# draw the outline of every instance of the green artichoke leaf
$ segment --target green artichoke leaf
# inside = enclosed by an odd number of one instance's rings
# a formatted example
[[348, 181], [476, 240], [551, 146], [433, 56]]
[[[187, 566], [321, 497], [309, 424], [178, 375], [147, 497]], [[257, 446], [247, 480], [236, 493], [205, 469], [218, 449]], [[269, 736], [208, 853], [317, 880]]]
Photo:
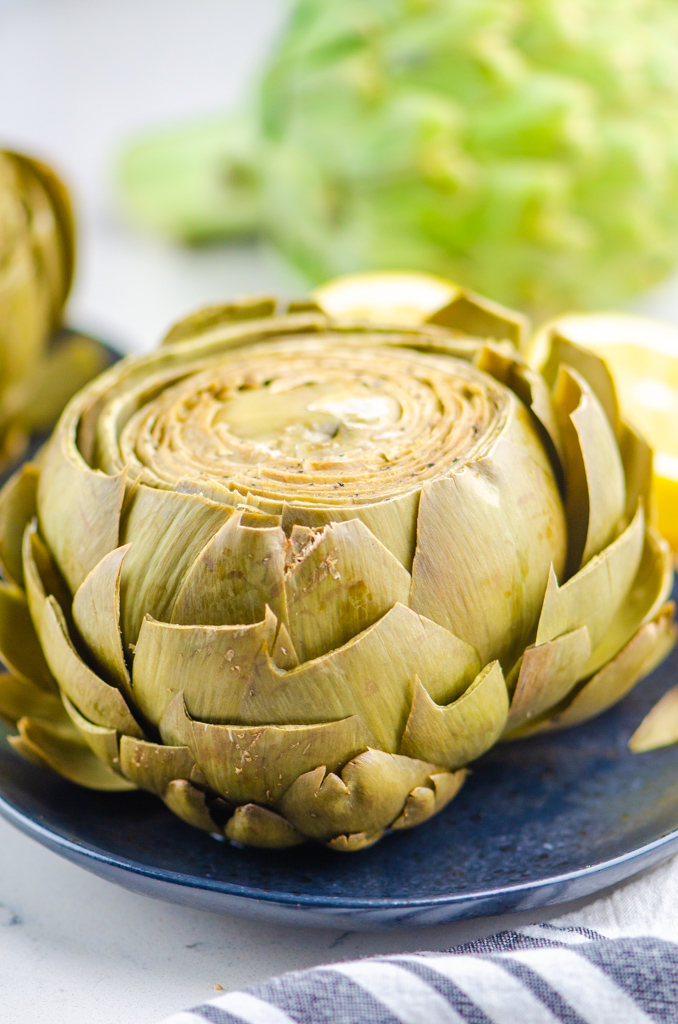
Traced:
[[467, 335], [499, 341], [507, 339], [519, 350], [524, 346], [530, 324], [527, 318], [506, 307], [473, 292], [461, 289], [447, 304], [428, 316], [426, 322], [455, 330]]
[[129, 543], [110, 552], [93, 568], [75, 593], [72, 609], [74, 623], [104, 678], [120, 689], [128, 701], [133, 701], [128, 670], [124, 657], [120, 627], [120, 583], [123, 561], [130, 548]]
[[0, 492], [0, 566], [4, 576], [19, 586], [24, 583], [22, 549], [23, 537], [26, 527], [36, 514], [37, 508], [37, 488], [39, 476], [39, 469], [34, 463], [26, 462], [13, 475]]
[[88, 574], [104, 556], [118, 546], [119, 523], [126, 483], [126, 470], [112, 476], [91, 469], [83, 460], [76, 447], [74, 416], [69, 415], [74, 406], [69, 406], [42, 459], [37, 499], [38, 513], [46, 542], [71, 591], [75, 592]]
[[189, 625], [199, 623], [207, 625], [256, 623], [263, 619], [265, 607], [269, 606], [279, 619], [286, 619], [284, 580], [286, 537], [280, 527], [253, 528], [242, 524], [244, 509], [234, 512], [210, 538], [186, 573], [173, 605], [170, 618], [173, 623]]
[[408, 796], [402, 812], [389, 827], [394, 830], [403, 830], [418, 826], [444, 808], [458, 793], [469, 773], [464, 769], [453, 772], [435, 773], [431, 774], [428, 780], [433, 786], [416, 786]]
[[340, 835], [349, 836], [353, 833], [363, 833], [369, 836], [383, 831], [402, 813], [409, 794], [416, 786], [424, 786], [431, 775], [440, 773], [440, 767], [412, 758], [370, 749], [353, 759], [343, 768], [340, 776], [320, 767], [301, 775], [287, 790], [276, 808], [301, 834], [325, 843]]
[[581, 346], [565, 338], [556, 330], [551, 330], [549, 340], [549, 356], [541, 371], [541, 376], [552, 388], [556, 387], [561, 365], [571, 368], [588, 384], [604, 412], [615, 437], [619, 437], [621, 424], [619, 405], [615, 385], [610, 371], [605, 361], [590, 349]]
[[674, 686], [664, 694], [660, 700], [656, 703], [644, 718], [629, 740], [629, 749], [634, 753], [647, 752], [658, 748], [675, 744], [678, 740], [678, 686]]
[[295, 525], [306, 526], [312, 529], [320, 529], [333, 523], [356, 519], [357, 515], [371, 532], [395, 557], [407, 571], [411, 570], [417, 542], [417, 518], [419, 506], [419, 491], [413, 490], [390, 500], [345, 507], [337, 506], [330, 509], [297, 502], [284, 505], [282, 516], [282, 528], [288, 534]]
[[647, 520], [651, 521], [652, 503], [653, 452], [649, 445], [628, 421], [621, 420], [619, 431], [619, 448], [624, 470], [626, 489], [626, 499], [625, 518], [630, 521], [634, 514], [639, 500], [642, 500]]
[[60, 696], [53, 692], [49, 692], [31, 682], [16, 677], [10, 674], [2, 673], [0, 677], [0, 717], [13, 726], [22, 718], [40, 719], [58, 725], [66, 724], [67, 716]]
[[673, 557], [670, 546], [649, 526], [645, 532], [644, 545], [639, 567], [630, 589], [618, 607], [601, 641], [592, 653], [581, 678], [592, 676], [621, 651], [644, 623], [652, 620], [671, 594], [674, 576]]
[[399, 752], [413, 758], [425, 758], [451, 769], [456, 769], [477, 758], [497, 742], [505, 727], [509, 710], [509, 700], [505, 681], [498, 660], [484, 667], [469, 688], [455, 701], [445, 706], [437, 705], [417, 679], [411, 708], [400, 746]]
[[220, 829], [210, 813], [206, 795], [201, 789], [184, 779], [175, 779], [168, 784], [162, 797], [163, 801], [172, 812], [192, 826], [210, 833], [220, 833]]
[[489, 374], [511, 389], [536, 418], [543, 431], [542, 437], [552, 449], [558, 463], [563, 466], [565, 457], [561, 433], [550, 390], [542, 376], [514, 353], [508, 354], [491, 345], [484, 345], [475, 356], [474, 363], [479, 369]]
[[449, 629], [478, 650], [483, 663], [498, 658], [503, 664], [512, 665], [528, 641], [544, 597], [550, 565], [555, 559], [562, 568], [566, 542], [563, 511], [553, 473], [528, 421], [529, 414], [516, 398], [512, 398], [512, 419], [507, 433], [501, 436], [487, 456], [478, 459], [451, 475], [423, 485], [418, 523], [418, 543], [412, 573], [411, 607]]
[[616, 439], [605, 413], [590, 387], [576, 371], [561, 365], [555, 385], [554, 402], [560, 425], [565, 450], [566, 506], [569, 541], [568, 545], [567, 576], [573, 575], [611, 543], [626, 506], [624, 472]]
[[119, 735], [116, 729], [96, 725], [84, 717], [66, 695], [62, 694], [63, 705], [72, 723], [95, 755], [109, 768], [120, 774], [120, 750]]
[[384, 836], [386, 829], [381, 829], [376, 832], [370, 833], [363, 832], [337, 836], [329, 840], [325, 845], [331, 849], [340, 852], [357, 852], [369, 848], [374, 845]]
[[382, 748], [395, 751], [405, 725], [410, 704], [414, 677], [417, 673], [422, 683], [436, 700], [453, 700], [469, 686], [480, 667], [477, 651], [441, 627], [398, 603], [379, 621], [338, 649], [287, 672], [279, 671], [266, 651], [259, 655], [248, 678], [233, 679], [223, 688], [222, 721], [247, 725], [319, 724], [359, 715]]
[[196, 495], [187, 495], [168, 490], [159, 490], [140, 484], [135, 490], [124, 510], [120, 526], [120, 545], [131, 544], [131, 548], [124, 561], [121, 579], [121, 621], [124, 644], [136, 643], [144, 616], [149, 613], [155, 618], [168, 622], [182, 580], [208, 541], [226, 522], [232, 512], [215, 503]]
[[537, 629], [536, 642], [538, 646], [563, 634], [575, 631], [583, 625], [587, 626], [593, 650], [601, 643], [616, 612], [628, 594], [639, 567], [645, 540], [645, 526], [643, 510], [639, 504], [633, 520], [621, 535], [574, 576], [561, 586], [555, 571], [551, 570]]
[[52, 595], [46, 598], [40, 626], [40, 638], [47, 662], [61, 689], [85, 715], [95, 724], [114, 729], [122, 733], [143, 738], [143, 732], [131, 713], [120, 691], [103, 680], [86, 665], [78, 655], [68, 634], [68, 628], [62, 610]]
[[129, 736], [123, 736], [120, 741], [120, 769], [123, 775], [139, 787], [162, 797], [171, 781], [181, 779], [190, 781], [192, 771], [195, 766], [195, 760], [189, 749], [184, 746], [174, 746], [154, 743]]
[[[329, 771], [335, 771], [372, 744], [373, 736], [358, 715], [340, 721], [309, 725], [262, 726], [214, 725], [189, 719], [189, 727], [184, 727], [187, 742], [210, 787], [232, 803], [242, 803], [250, 800], [272, 807], [291, 784], [301, 775], [321, 765]], [[161, 735], [166, 735], [161, 722]]]
[[541, 645], [527, 648], [521, 660], [517, 683], [511, 704], [505, 731], [508, 736], [531, 719], [540, 717], [542, 713], [559, 704], [583, 676], [591, 654], [591, 645], [587, 627], [583, 626], [577, 630], [562, 635]]
[[157, 622], [148, 615], [143, 621], [136, 646], [133, 668], [133, 686], [134, 700], [148, 720], [157, 725], [176, 694], [183, 693], [191, 714], [202, 721], [227, 721], [233, 700], [233, 691], [247, 685], [263, 646], [271, 649], [275, 638], [276, 620], [270, 609], [266, 609], [264, 618], [258, 623], [234, 626], [188, 626]]
[[253, 803], [249, 803], [236, 808], [231, 818], [227, 821], [224, 831], [226, 838], [244, 845], [261, 848], [289, 848], [305, 842], [305, 837], [296, 830], [285, 818], [266, 808]]
[[23, 539], [22, 552], [27, 601], [32, 621], [39, 639], [45, 602], [48, 594], [54, 595], [67, 619], [70, 613], [71, 603], [70, 594], [37, 530], [37, 521], [33, 520], [26, 528]]
[[254, 295], [233, 302], [205, 307], [174, 324], [160, 344], [165, 345], [175, 344], [187, 341], [220, 327], [248, 320], [260, 320], [275, 315], [277, 301], [275, 297]]
[[55, 681], [48, 667], [30, 615], [25, 592], [14, 585], [0, 581], [0, 657], [10, 671], [20, 678], [37, 686], [42, 690], [54, 692], [57, 688]]
[[143, 732], [131, 713], [120, 691], [103, 680], [81, 659], [72, 642], [63, 609], [54, 596], [47, 593], [33, 554], [33, 542], [38, 540], [34, 530], [29, 525], [24, 538], [24, 564], [30, 612], [48, 667], [62, 690], [85, 716], [95, 724], [143, 738]]
[[662, 608], [651, 621], [647, 622], [613, 660], [609, 662], [579, 689], [565, 707], [532, 731], [538, 732], [571, 727], [600, 714], [621, 700], [638, 681], [650, 673], [668, 654], [676, 642], [676, 628], [673, 622], [673, 606], [670, 602]]
[[299, 666], [300, 662], [286, 626], [281, 622], [272, 652], [271, 657], [272, 662], [280, 669], [287, 671]]
[[69, 732], [61, 726], [55, 726], [36, 719], [22, 718], [18, 723], [19, 736], [8, 736], [8, 741], [18, 753], [41, 766], [50, 768], [70, 781], [90, 789], [106, 791], [130, 791], [137, 787], [108, 768], [94, 753], [71, 724]]
[[[311, 535], [303, 545], [298, 545], [287, 565], [285, 576], [285, 590], [289, 633], [295, 650], [301, 661], [311, 660], [341, 646], [378, 620], [397, 603], [408, 604], [411, 583], [410, 574], [386, 547], [378, 541], [361, 520], [355, 519], [333, 524]], [[289, 540], [295, 545], [295, 530]]]

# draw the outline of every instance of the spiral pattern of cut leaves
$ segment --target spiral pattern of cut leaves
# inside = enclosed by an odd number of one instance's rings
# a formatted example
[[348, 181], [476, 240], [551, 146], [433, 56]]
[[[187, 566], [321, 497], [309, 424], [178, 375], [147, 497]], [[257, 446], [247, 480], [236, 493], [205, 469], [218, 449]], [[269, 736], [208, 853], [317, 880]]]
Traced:
[[265, 298], [203, 311], [176, 326], [157, 353], [119, 363], [81, 391], [66, 409], [38, 465], [26, 464], [0, 493], [0, 552], [6, 580], [0, 588], [0, 651], [9, 671], [0, 684], [0, 712], [19, 729], [12, 742], [19, 752], [92, 789], [149, 789], [186, 822], [244, 844], [284, 848], [310, 839], [347, 852], [371, 845], [390, 829], [410, 828], [433, 816], [457, 793], [470, 763], [501, 739], [574, 724], [610, 707], [666, 654], [675, 639], [669, 594], [673, 570], [667, 547], [647, 522], [651, 452], [631, 427], [620, 420], [609, 376], [600, 360], [561, 339], [543, 377], [526, 364], [512, 340], [520, 334], [521, 318], [462, 291], [427, 324], [408, 328], [331, 318], [311, 302], [281, 310]]

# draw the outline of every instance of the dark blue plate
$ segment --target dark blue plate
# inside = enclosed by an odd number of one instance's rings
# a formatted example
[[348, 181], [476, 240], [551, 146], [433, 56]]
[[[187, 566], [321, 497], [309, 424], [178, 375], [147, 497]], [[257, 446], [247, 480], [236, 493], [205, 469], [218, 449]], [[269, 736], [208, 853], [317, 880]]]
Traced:
[[102, 795], [79, 788], [15, 755], [4, 739], [0, 740], [0, 814], [57, 853], [128, 889], [189, 906], [288, 923], [358, 929], [412, 924], [431, 925], [460, 919], [556, 905], [597, 892], [678, 851], [678, 746], [636, 756], [628, 753], [627, 740], [651, 705], [678, 680], [678, 648], [661, 668], [634, 690], [618, 707], [585, 726], [554, 735], [500, 746], [480, 760], [459, 796], [436, 819], [408, 833], [392, 834], [367, 852], [343, 854], [312, 846], [274, 852], [239, 849], [191, 828], [173, 816], [160, 801], [144, 793]]

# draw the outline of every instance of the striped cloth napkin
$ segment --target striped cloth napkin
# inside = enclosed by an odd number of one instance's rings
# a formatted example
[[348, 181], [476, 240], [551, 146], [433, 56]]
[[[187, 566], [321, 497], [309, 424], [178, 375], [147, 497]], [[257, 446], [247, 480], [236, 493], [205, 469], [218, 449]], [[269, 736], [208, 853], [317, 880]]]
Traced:
[[289, 973], [242, 991], [226, 993], [191, 1010], [168, 1017], [162, 1024], [389, 1024], [653, 1024], [678, 1024], [678, 944], [655, 937], [608, 938], [585, 927], [566, 928], [543, 923], [503, 933], [446, 951], [370, 958]]

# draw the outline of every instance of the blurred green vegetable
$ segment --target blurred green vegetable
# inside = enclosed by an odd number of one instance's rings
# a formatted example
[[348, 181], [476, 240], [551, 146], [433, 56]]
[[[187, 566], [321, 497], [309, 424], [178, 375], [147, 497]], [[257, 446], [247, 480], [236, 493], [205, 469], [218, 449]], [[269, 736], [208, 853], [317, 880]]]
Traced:
[[75, 250], [73, 221], [69, 197], [63, 184], [46, 165], [17, 153], [0, 151], [0, 471], [22, 454], [32, 433], [45, 431], [51, 427], [69, 398], [106, 365], [107, 360], [100, 345], [88, 338], [60, 328], [63, 308], [72, 283]]
[[547, 313], [570, 305], [580, 307], [614, 303], [660, 279], [677, 262], [678, 246], [678, 8], [674, 0], [411, 0], [299, 0], [254, 99], [241, 117], [218, 117], [142, 139], [126, 153], [122, 167], [123, 198], [132, 216], [158, 231], [189, 242], [258, 230], [267, 234], [314, 283], [338, 273], [366, 269], [424, 269], [462, 281], [506, 303]]

